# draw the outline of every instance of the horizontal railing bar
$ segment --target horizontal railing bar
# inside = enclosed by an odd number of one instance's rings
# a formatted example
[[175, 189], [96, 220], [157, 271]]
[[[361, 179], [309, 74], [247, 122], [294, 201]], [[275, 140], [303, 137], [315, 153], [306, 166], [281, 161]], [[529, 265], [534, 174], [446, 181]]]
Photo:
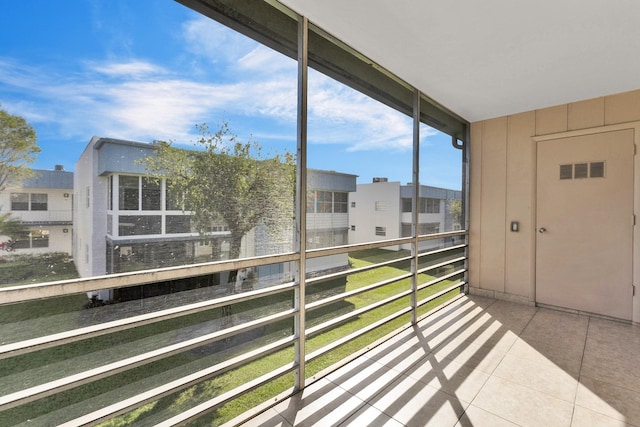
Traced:
[[187, 388], [247, 363], [268, 355], [293, 344], [296, 339], [294, 335], [288, 337], [238, 356], [210, 367], [186, 376], [129, 398], [70, 421], [60, 426], [68, 427], [75, 426], [91, 426], [125, 413], [166, 396]]
[[[382, 240], [373, 242], [329, 247], [309, 250], [305, 253], [307, 258], [315, 258], [332, 255], [347, 253], [351, 251], [356, 251], [368, 249], [375, 249], [390, 246], [397, 246], [405, 244], [410, 244], [415, 242], [415, 237], [405, 237], [405, 238]], [[463, 236], [467, 234], [467, 230], [461, 230], [459, 231], [453, 231], [421, 236], [418, 237], [419, 241], [424, 241], [435, 240], [450, 237]]]
[[434, 250], [426, 252], [422, 252], [418, 254], [419, 258], [428, 256], [440, 253], [448, 252], [454, 250], [463, 249], [468, 246], [466, 245], [468, 244], [459, 244], [461, 245], [457, 245], [441, 248]]
[[286, 374], [297, 368], [297, 364], [291, 363], [274, 370], [223, 394], [198, 405], [156, 425], [156, 427], [171, 427], [185, 424], [200, 417], [230, 401]]
[[396, 312], [365, 327], [351, 333], [311, 353], [307, 354], [305, 362], [309, 362], [348, 342], [353, 340], [405, 314], [411, 312], [412, 307], [408, 306]]
[[311, 285], [316, 283], [347, 276], [354, 274], [363, 272], [395, 264], [402, 262], [410, 261], [413, 257], [409, 255], [409, 256], [399, 258], [379, 263], [368, 265], [361, 267], [346, 270], [321, 276], [310, 278], [306, 280], [307, 285]]
[[[176, 266], [157, 269], [114, 274], [25, 285], [11, 286], [0, 288], [0, 305], [73, 294], [84, 293], [102, 289], [113, 289], [206, 275], [225, 271], [299, 260], [301, 254], [293, 252], [281, 254], [232, 260], [219, 261], [183, 266]], [[411, 237], [399, 239], [393, 239], [368, 243], [338, 246], [330, 248], [315, 249], [307, 251], [307, 258], [314, 258], [331, 255], [347, 253], [354, 250], [374, 249], [410, 243], [415, 240]], [[418, 237], [422, 241], [466, 235], [468, 231], [462, 230]]]
[[271, 323], [293, 316], [297, 310], [291, 309], [268, 316], [198, 337], [125, 359], [82, 372], [0, 397], [0, 410], [4, 410], [48, 396], [66, 390], [151, 363], [194, 348], [216, 341]]
[[448, 279], [455, 276], [462, 274], [468, 270], [464, 269], [457, 270], [444, 276], [438, 277], [417, 287], [417, 291], [420, 291], [432, 286], [438, 283]]
[[319, 333], [336, 325], [373, 310], [380, 307], [411, 294], [413, 290], [408, 289], [385, 299], [371, 304], [361, 308], [337, 317], [308, 329], [305, 336], [310, 337]]
[[186, 278], [206, 275], [225, 271], [299, 260], [300, 253], [287, 253], [285, 254], [273, 255], [233, 260], [217, 261], [193, 265], [168, 267], [159, 269], [148, 270], [59, 281], [7, 287], [0, 288], [0, 305], [52, 297], [89, 292], [102, 289], [113, 289]]
[[466, 284], [466, 282], [462, 281], [450, 287], [440, 291], [418, 302], [417, 305], [419, 307], [430, 302], [447, 293], [460, 288]]
[[418, 269], [417, 274], [421, 274], [426, 272], [432, 270], [452, 264], [456, 262], [463, 261], [467, 259], [465, 256], [461, 256], [463, 257], [460, 257], [449, 260], [436, 264], [429, 266], [424, 268]]
[[0, 360], [28, 353], [100, 336], [175, 318], [193, 314], [223, 306], [260, 298], [266, 296], [284, 292], [295, 288], [296, 284], [292, 282], [290, 283], [228, 296], [145, 314], [77, 329], [0, 346]]
[[405, 279], [411, 278], [413, 274], [411, 273], [407, 273], [402, 275], [398, 276], [382, 281], [346, 292], [307, 304], [305, 306], [307, 311], [315, 310], [321, 307], [344, 299], [356, 295], [376, 289], [396, 282]]

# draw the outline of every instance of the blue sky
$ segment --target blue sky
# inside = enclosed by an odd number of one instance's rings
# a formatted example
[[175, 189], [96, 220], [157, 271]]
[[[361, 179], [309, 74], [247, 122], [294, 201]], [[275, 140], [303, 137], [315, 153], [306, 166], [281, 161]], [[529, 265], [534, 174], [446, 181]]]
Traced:
[[[267, 149], [295, 151], [296, 97], [296, 63], [289, 59], [170, 0], [129, 1], [125, 0], [0, 0], [0, 103], [9, 113], [23, 116], [36, 130], [42, 152], [33, 167], [47, 169], [61, 163], [69, 171], [93, 135], [141, 141], [172, 140], [177, 144], [188, 145], [196, 138], [195, 124], [205, 122], [214, 127], [224, 119], [242, 139], [252, 137]], [[371, 182], [372, 177], [383, 176], [392, 181], [411, 182], [411, 119], [312, 70], [309, 79], [309, 167], [334, 170], [359, 175], [358, 183]], [[460, 189], [460, 152], [451, 148], [449, 137], [424, 126], [422, 134], [421, 180], [424, 184]]]

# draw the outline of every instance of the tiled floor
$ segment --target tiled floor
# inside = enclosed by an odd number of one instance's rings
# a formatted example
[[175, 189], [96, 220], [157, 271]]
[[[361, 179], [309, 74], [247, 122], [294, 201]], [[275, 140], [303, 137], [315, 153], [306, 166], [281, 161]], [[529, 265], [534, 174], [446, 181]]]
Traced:
[[424, 426], [599, 426], [640, 426], [640, 330], [638, 326], [478, 297], [465, 297], [387, 343], [371, 351], [247, 423], [251, 426]]

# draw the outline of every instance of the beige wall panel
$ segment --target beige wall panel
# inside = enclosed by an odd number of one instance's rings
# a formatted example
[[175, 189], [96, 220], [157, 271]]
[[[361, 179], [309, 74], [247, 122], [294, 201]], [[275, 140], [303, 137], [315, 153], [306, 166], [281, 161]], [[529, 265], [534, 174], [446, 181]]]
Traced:
[[482, 144], [482, 172], [481, 223], [480, 270], [480, 288], [504, 292], [505, 258], [505, 233], [506, 229], [505, 216], [507, 133], [507, 117], [484, 121]]
[[470, 201], [470, 206], [469, 247], [469, 284], [473, 287], [480, 287], [480, 246], [482, 230], [481, 225], [482, 217], [481, 219], [482, 173], [482, 133], [484, 122], [471, 123], [470, 134]]
[[565, 132], [568, 130], [567, 115], [568, 108], [566, 104], [542, 109], [535, 111], [536, 117], [536, 135], [542, 135], [554, 133]]
[[[506, 218], [505, 259], [505, 293], [527, 297], [532, 297], [531, 293], [534, 267], [532, 256], [532, 241], [534, 237], [534, 210], [532, 209], [533, 197], [534, 158], [535, 146], [532, 137], [535, 130], [535, 112], [528, 112], [509, 117], [508, 123], [507, 146]], [[519, 221], [519, 232], [510, 232], [510, 225], [512, 221]]]
[[632, 91], [605, 97], [605, 124], [614, 124], [640, 120], [640, 90]]
[[576, 130], [602, 126], [604, 125], [605, 107], [605, 99], [601, 97], [574, 103], [568, 104], [568, 130]]

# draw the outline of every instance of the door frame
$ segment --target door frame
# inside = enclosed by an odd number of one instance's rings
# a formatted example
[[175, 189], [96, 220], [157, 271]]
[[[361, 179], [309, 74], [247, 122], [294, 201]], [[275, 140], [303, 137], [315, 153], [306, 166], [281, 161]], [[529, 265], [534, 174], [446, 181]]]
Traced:
[[[632, 259], [632, 280], [635, 290], [632, 300], [632, 322], [640, 324], [640, 215], [637, 215], [640, 211], [640, 157], [637, 152], [640, 141], [640, 121], [634, 121], [625, 123], [557, 133], [535, 136], [531, 137], [534, 144], [531, 188], [532, 187], [531, 199], [532, 197], [531, 214], [532, 225], [530, 230], [531, 246], [531, 277], [530, 302], [537, 304], [536, 291], [537, 230], [537, 216], [538, 142], [554, 140], [631, 129], [633, 133], [633, 141], [636, 152], [634, 159], [634, 168], [633, 209], [636, 216], [636, 223], [633, 228]], [[574, 311], [572, 308], [567, 310]]]

